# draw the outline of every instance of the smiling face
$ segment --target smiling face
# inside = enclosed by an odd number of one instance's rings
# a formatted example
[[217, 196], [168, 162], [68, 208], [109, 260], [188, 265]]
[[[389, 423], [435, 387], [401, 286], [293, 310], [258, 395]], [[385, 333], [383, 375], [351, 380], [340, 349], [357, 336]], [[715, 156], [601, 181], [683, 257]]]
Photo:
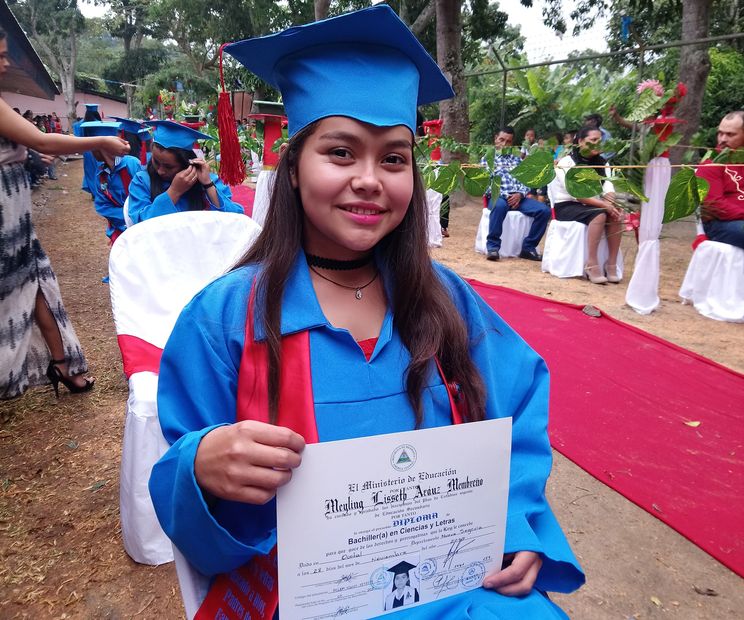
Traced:
[[589, 156], [595, 156], [601, 154], [601, 134], [599, 130], [593, 128], [584, 138], [580, 138], [578, 142], [582, 155]]
[[175, 154], [163, 148], [155, 143], [152, 148], [151, 163], [158, 176], [164, 181], [171, 182], [175, 175], [183, 169], [183, 166]]
[[413, 192], [412, 132], [406, 126], [378, 127], [344, 117], [329, 117], [320, 121], [312, 134], [302, 146], [297, 167], [292, 176], [292, 184], [299, 192], [304, 212], [304, 248], [309, 253], [340, 260], [350, 260], [367, 254], [377, 243], [401, 223], [409, 207]]

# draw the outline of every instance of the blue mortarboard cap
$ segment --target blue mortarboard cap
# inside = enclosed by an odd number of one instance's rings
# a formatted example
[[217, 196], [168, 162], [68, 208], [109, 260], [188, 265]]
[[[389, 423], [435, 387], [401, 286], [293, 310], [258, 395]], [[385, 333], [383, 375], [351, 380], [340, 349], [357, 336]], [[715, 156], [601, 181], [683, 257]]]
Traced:
[[98, 110], [99, 104], [95, 103], [86, 103], [84, 104], [87, 110], [95, 112], [96, 112], [100, 111]]
[[291, 136], [310, 123], [328, 116], [346, 116], [378, 126], [406, 125], [416, 133], [416, 106], [449, 98], [455, 93], [438, 66], [407, 27], [388, 5], [377, 6], [286, 30], [276, 34], [229, 44], [224, 49], [255, 74], [281, 91], [289, 123], [288, 131]]
[[154, 127], [154, 133], [153, 138], [154, 142], [165, 148], [178, 148], [192, 150], [194, 143], [198, 140], [209, 140], [214, 139], [210, 136], [170, 120], [158, 120], [156, 121], [146, 121], [145, 125]]
[[142, 123], [138, 121], [124, 117], [112, 116], [108, 118], [113, 119], [121, 124], [121, 129], [126, 132], [135, 134], [139, 132], [143, 127]]
[[119, 122], [89, 121], [81, 123], [80, 127], [84, 131], [83, 135], [88, 137], [101, 136], [117, 136], [122, 127]]
[[149, 127], [143, 127], [137, 132], [140, 139], [145, 141], [149, 141], [153, 139], [152, 133]]

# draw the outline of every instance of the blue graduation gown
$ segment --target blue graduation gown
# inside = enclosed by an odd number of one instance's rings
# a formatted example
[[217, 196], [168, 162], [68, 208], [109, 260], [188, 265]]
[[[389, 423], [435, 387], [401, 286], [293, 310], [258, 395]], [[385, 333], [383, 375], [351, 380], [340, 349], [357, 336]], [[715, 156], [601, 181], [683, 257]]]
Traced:
[[[81, 189], [93, 195], [95, 186], [95, 175], [98, 163], [97, 161], [90, 151], [85, 151], [83, 154], [83, 177]], [[83, 121], [79, 121], [73, 124], [73, 135], [80, 137], [84, 137], [84, 131], [81, 125]]]
[[[123, 216], [123, 206], [128, 194], [128, 188], [123, 187], [122, 170], [126, 170], [129, 175], [130, 183], [138, 173], [142, 170], [142, 166], [138, 159], [132, 156], [123, 156], [105, 180], [101, 180], [103, 171], [108, 169], [104, 162], [97, 162], [92, 193], [96, 212], [108, 221], [109, 225], [106, 231], [107, 236], [111, 237], [116, 230], [123, 231], [127, 228]], [[106, 188], [101, 184], [106, 181]]]
[[[128, 210], [130, 217], [135, 224], [148, 219], [155, 217], [189, 210], [189, 202], [184, 194], [175, 205], [166, 192], [170, 184], [166, 182], [163, 185], [164, 191], [152, 201], [150, 197], [150, 178], [147, 170], [142, 170], [135, 177], [130, 186], [130, 190]], [[244, 213], [242, 206], [232, 201], [230, 189], [213, 173], [209, 175], [215, 186], [219, 200], [218, 206], [212, 203], [205, 192], [205, 206], [209, 204], [209, 209], [229, 212]]]
[[[183, 309], [164, 351], [160, 369], [158, 404], [161, 427], [171, 447], [151, 471], [150, 492], [162, 528], [194, 566], [206, 575], [229, 571], [258, 553], [267, 554], [276, 542], [275, 501], [259, 506], [221, 500], [210, 510], [192, 472], [199, 440], [214, 427], [235, 422], [238, 373], [243, 348], [248, 296], [258, 267], [248, 266], [229, 273], [205, 288]], [[397, 613], [405, 619], [566, 618], [562, 611], [537, 590], [569, 592], [583, 584], [584, 576], [543, 494], [553, 460], [547, 435], [548, 373], [543, 360], [464, 282], [447, 268], [436, 264], [437, 273], [450, 292], [469, 329], [471, 353], [488, 389], [486, 418], [513, 417], [513, 439], [505, 553], [527, 550], [541, 552], [544, 562], [534, 589], [528, 597], [506, 597], [482, 588]], [[319, 441], [328, 441], [409, 430], [414, 428], [414, 414], [406, 394], [403, 374], [411, 358], [394, 326], [390, 308], [385, 317], [377, 345], [369, 362], [348, 331], [330, 326], [317, 300], [303, 255], [295, 260], [284, 295], [281, 322], [282, 335], [309, 329], [312, 388]], [[433, 364], [423, 393], [424, 427], [435, 427], [452, 423], [446, 388]], [[257, 317], [253, 327], [257, 341], [266, 337]]]

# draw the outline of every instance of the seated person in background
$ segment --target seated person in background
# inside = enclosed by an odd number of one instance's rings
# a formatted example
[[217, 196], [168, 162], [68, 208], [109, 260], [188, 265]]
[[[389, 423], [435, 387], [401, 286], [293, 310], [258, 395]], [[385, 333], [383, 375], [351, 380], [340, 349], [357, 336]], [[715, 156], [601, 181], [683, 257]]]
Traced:
[[[560, 221], [577, 221], [588, 226], [588, 235], [587, 242], [588, 256], [585, 268], [585, 277], [595, 284], [616, 283], [621, 281], [617, 267], [617, 259], [624, 225], [623, 211], [614, 206], [614, 188], [609, 180], [604, 182], [605, 193], [600, 196], [584, 199], [576, 199], [566, 191], [565, 177], [568, 170], [576, 165], [593, 167], [601, 177], [606, 177], [606, 161], [601, 155], [601, 134], [599, 130], [585, 125], [577, 133], [578, 144], [573, 147], [567, 155], [559, 160], [557, 164], [553, 196], [555, 200], [554, 208], [556, 219]], [[603, 266], [598, 264], [598, 247], [603, 233], [606, 233], [608, 248], [608, 262]]]
[[[130, 155], [119, 157], [113, 157], [109, 153], [94, 149], [92, 153], [97, 163], [96, 171], [90, 182], [94, 205], [96, 212], [107, 221], [106, 234], [112, 245], [126, 228], [123, 213], [123, 205], [129, 194], [129, 188], [131, 180], [143, 169], [138, 159]], [[81, 127], [87, 136], [118, 136], [121, 130], [120, 122], [106, 122], [94, 121], [81, 123]]]
[[561, 143], [556, 148], [554, 159], [558, 160], [567, 155], [571, 150], [573, 146], [574, 140], [577, 132], [574, 130], [564, 133], [561, 138]]
[[231, 200], [231, 191], [218, 178], [216, 174], [210, 173], [207, 162], [197, 157], [193, 150], [195, 141], [211, 139], [211, 137], [175, 122], [167, 121], [151, 121], [147, 123], [155, 128], [150, 162], [145, 170], [139, 172], [131, 183], [128, 210], [134, 224], [155, 217], [184, 211], [209, 210], [243, 213], [243, 208]]
[[525, 131], [524, 138], [522, 145], [520, 148], [520, 155], [523, 160], [529, 153], [532, 147], [536, 141], [536, 134], [535, 129], [531, 128]]
[[499, 154], [498, 149], [505, 149], [512, 146], [514, 135], [513, 128], [506, 126], [498, 133], [495, 139], [497, 150], [493, 164], [493, 173], [501, 178], [500, 196], [490, 198], [488, 205], [490, 211], [487, 241], [487, 260], [498, 261], [503, 223], [509, 210], [517, 210], [534, 219], [528, 235], [524, 240], [519, 257], [540, 262], [542, 258], [536, 248], [545, 232], [550, 219], [551, 209], [544, 204], [526, 196], [530, 190], [511, 176], [510, 172], [521, 162], [520, 156], [513, 154]]
[[[701, 209], [701, 215], [706, 236], [711, 240], [730, 244], [744, 249], [744, 164], [720, 166], [708, 165], [712, 161], [704, 160], [696, 171], [696, 176], [708, 181], [710, 187]], [[744, 148], [744, 110], [728, 113], [720, 122], [717, 135], [717, 150], [725, 148], [734, 150]]]

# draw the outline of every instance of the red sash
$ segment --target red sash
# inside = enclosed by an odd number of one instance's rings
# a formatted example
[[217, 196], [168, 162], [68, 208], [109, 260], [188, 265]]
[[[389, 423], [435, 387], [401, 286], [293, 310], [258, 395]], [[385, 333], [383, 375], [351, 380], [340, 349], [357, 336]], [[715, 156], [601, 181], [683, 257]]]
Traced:
[[[103, 193], [112, 203], [118, 207], [123, 208], [123, 203], [121, 204], [113, 197], [108, 188], [108, 183], [111, 175], [107, 171], [102, 170], [99, 175], [99, 184]], [[120, 175], [126, 196], [129, 194], [129, 186], [131, 182], [131, 176], [128, 169], [124, 168], [120, 170]]]
[[[275, 544], [268, 555], [255, 556], [245, 565], [229, 573], [217, 575], [193, 620], [241, 620], [245, 618], [271, 620], [276, 612], [278, 605], [277, 548]], [[315, 417], [310, 362], [309, 331], [303, 331], [281, 338], [280, 390], [278, 408], [277, 425], [287, 427], [302, 435], [308, 444], [319, 442]], [[267, 345], [255, 341], [253, 332], [254, 284], [249, 301], [245, 332], [245, 342], [239, 370], [237, 394], [237, 421], [250, 419], [268, 423], [269, 417], [267, 373]], [[462, 423], [463, 419], [458, 401], [453, 395], [453, 385], [444, 380], [448, 395], [454, 424]], [[438, 370], [443, 379], [444, 375], [440, 363], [436, 360]]]

